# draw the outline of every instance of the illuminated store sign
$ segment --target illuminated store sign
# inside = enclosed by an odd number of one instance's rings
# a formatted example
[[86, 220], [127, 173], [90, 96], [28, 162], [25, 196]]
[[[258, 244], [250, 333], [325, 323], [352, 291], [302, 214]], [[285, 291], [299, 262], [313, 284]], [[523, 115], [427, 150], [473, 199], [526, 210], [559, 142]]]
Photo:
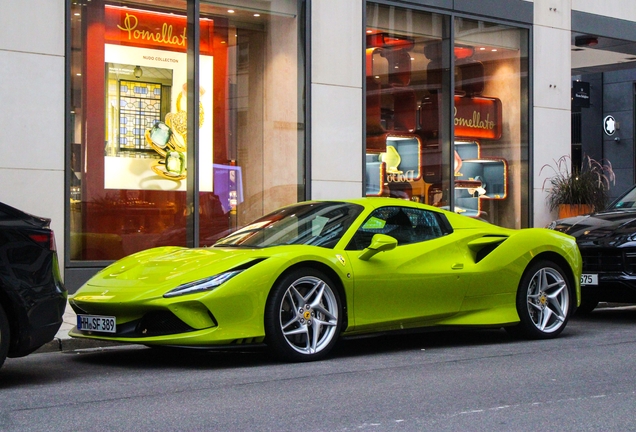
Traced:
[[[464, 97], [456, 95], [454, 99], [454, 133], [456, 138], [485, 139], [489, 139], [496, 140], [501, 138], [502, 130], [502, 105], [500, 100], [496, 98], [482, 97]], [[433, 97], [422, 105], [421, 128], [425, 136], [437, 136], [438, 128], [438, 98]]]
[[161, 31], [152, 32], [153, 30], [138, 29], [139, 24], [139, 20], [136, 15], [126, 13], [125, 17], [123, 21], [124, 26], [117, 25], [118, 29], [122, 30], [123, 34], [128, 36], [128, 41], [134, 40], [138, 41], [140, 40], [145, 43], [150, 43], [163, 44], [171, 46], [186, 47], [187, 29], [185, 28], [181, 29], [179, 35], [173, 35], [173, 25], [164, 22], [161, 27]]
[[454, 121], [455, 126], [454, 131], [456, 137], [480, 138], [485, 139], [499, 139], [501, 136], [501, 100], [494, 98], [477, 97], [469, 98], [455, 96]]
[[[125, 45], [139, 46], [185, 52], [187, 47], [187, 20], [186, 16], [145, 11], [135, 9], [106, 6], [105, 11], [105, 40], [109, 43], [113, 43]], [[200, 20], [201, 39], [200, 48], [201, 53], [212, 54], [211, 39], [213, 32], [213, 20]]]

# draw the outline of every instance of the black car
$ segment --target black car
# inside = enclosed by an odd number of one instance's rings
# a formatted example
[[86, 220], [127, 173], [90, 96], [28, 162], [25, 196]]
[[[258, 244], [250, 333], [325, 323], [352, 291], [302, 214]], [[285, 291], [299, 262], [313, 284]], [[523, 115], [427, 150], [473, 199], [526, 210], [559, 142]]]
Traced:
[[588, 215], [568, 218], [553, 221], [548, 227], [571, 235], [576, 238], [583, 260], [583, 273], [581, 279], [581, 287], [582, 303], [578, 310], [583, 313], [592, 311], [601, 302], [636, 303], [636, 185], [610, 204], [606, 210]]
[[50, 228], [50, 219], [33, 216], [0, 202], [0, 367], [7, 357], [22, 357], [32, 352], [53, 339], [61, 325], [66, 304], [67, 292], [61, 280], [57, 256], [54, 233]]

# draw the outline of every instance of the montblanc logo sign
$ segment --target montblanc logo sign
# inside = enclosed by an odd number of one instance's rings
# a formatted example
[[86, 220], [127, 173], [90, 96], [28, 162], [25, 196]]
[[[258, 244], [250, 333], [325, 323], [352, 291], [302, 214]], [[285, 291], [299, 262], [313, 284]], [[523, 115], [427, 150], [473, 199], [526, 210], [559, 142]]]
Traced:
[[605, 134], [609, 136], [613, 136], [616, 131], [618, 127], [618, 125], [615, 119], [612, 115], [609, 115], [604, 118], [603, 125], [603, 127]]

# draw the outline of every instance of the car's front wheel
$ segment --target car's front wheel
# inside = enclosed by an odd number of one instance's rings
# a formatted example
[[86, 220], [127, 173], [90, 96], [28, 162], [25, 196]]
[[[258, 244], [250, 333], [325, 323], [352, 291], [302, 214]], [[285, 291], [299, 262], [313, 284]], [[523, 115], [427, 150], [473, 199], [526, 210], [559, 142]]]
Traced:
[[520, 323], [515, 327], [509, 329], [515, 334], [532, 339], [546, 339], [558, 336], [564, 329], [571, 314], [571, 306], [572, 296], [568, 280], [565, 273], [558, 264], [548, 261], [542, 260], [532, 264], [526, 269], [519, 285], [516, 302]]
[[287, 275], [273, 287], [266, 306], [265, 317], [266, 342], [277, 356], [286, 361], [310, 361], [320, 359], [327, 355], [336, 343], [342, 327], [343, 317], [343, 308], [339, 294], [333, 282], [323, 272], [310, 268], [303, 268], [294, 271]]
[[8, 320], [6, 315], [2, 306], [0, 304], [0, 367], [2, 366], [7, 356], [8, 351], [10, 343], [10, 332]]

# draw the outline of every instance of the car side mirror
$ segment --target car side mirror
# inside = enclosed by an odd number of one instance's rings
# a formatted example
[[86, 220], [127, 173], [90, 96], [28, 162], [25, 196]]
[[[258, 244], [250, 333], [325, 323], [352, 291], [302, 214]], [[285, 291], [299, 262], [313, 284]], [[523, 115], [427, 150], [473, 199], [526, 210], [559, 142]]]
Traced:
[[363, 251], [359, 256], [359, 259], [362, 260], [367, 261], [376, 254], [380, 252], [388, 251], [396, 248], [398, 243], [396, 239], [390, 236], [382, 234], [375, 234], [372, 239], [371, 244], [366, 248]]

